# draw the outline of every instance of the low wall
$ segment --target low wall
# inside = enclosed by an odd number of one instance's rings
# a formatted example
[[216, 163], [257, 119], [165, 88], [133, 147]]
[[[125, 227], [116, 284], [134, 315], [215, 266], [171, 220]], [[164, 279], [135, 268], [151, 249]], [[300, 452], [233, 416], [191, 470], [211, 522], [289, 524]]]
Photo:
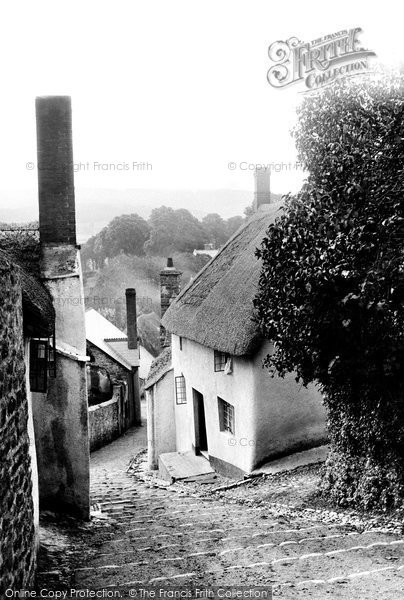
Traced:
[[89, 411], [90, 443], [90, 451], [95, 450], [109, 443], [118, 437], [120, 433], [118, 409], [118, 398], [112, 398], [112, 399], [98, 405], [90, 406]]
[[90, 452], [95, 450], [109, 443], [121, 435], [126, 428], [127, 398], [127, 388], [123, 385], [115, 385], [113, 388], [113, 395], [111, 399], [89, 407]]

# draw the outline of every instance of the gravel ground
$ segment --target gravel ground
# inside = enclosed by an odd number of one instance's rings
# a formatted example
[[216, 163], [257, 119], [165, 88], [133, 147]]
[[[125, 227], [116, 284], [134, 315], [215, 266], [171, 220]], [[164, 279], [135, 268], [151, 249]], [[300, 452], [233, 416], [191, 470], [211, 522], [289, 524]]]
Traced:
[[319, 492], [321, 465], [302, 467], [290, 472], [263, 476], [237, 483], [217, 474], [169, 485], [146, 470], [145, 430], [141, 427], [92, 455], [92, 480], [93, 510], [91, 523], [84, 524], [68, 518], [61, 519], [51, 513], [43, 513], [37, 589], [79, 588], [100, 589], [144, 584], [189, 586], [202, 585], [272, 585], [274, 597], [320, 600], [327, 598], [350, 600], [399, 600], [404, 588], [404, 547], [402, 514], [362, 513], [332, 507]]
[[[298, 468], [292, 471], [270, 475], [266, 475], [242, 482], [234, 488], [234, 482], [217, 474], [215, 482], [208, 482], [203, 485], [195, 482], [185, 483], [176, 481], [175, 486], [189, 491], [203, 498], [208, 496], [250, 506], [260, 506], [267, 505], [272, 514], [276, 512], [286, 515], [311, 515], [315, 519], [351, 524], [364, 529], [377, 529], [399, 533], [404, 533], [404, 509], [391, 512], [374, 511], [366, 512], [338, 507], [328, 502], [326, 497], [320, 493], [320, 484], [322, 465], [318, 464]], [[228, 487], [230, 489], [219, 489]]]

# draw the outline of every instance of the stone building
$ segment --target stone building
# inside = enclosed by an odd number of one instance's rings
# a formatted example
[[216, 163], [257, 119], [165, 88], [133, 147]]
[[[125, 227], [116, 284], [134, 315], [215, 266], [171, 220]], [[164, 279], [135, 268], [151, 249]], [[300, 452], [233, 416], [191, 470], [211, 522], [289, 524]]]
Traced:
[[42, 284], [28, 273], [4, 252], [0, 251], [0, 483], [0, 598], [7, 588], [26, 588], [32, 584], [35, 571], [37, 538], [39, 518], [39, 493], [30, 376], [34, 386], [37, 373], [30, 373], [30, 348], [32, 340], [47, 339], [54, 334], [55, 313], [50, 295]]
[[[86, 310], [86, 323], [87, 352], [90, 360], [88, 364], [89, 390], [90, 446], [92, 450], [101, 446], [117, 437], [131, 426], [141, 424], [140, 388], [140, 376], [145, 377], [146, 369], [150, 368], [152, 358], [144, 347], [139, 346], [137, 334], [136, 295], [135, 289], [126, 289], [127, 335], [119, 329], [94, 309]], [[110, 382], [110, 393], [102, 398], [100, 387], [106, 374]]]
[[79, 248], [76, 244], [70, 97], [43, 97], [36, 100], [38, 157], [39, 227], [35, 253], [13, 252], [12, 247], [20, 247], [26, 232], [14, 231], [13, 244], [6, 244], [7, 252], [0, 255], [0, 551], [0, 597], [7, 588], [26, 589], [34, 582], [39, 508], [71, 513], [85, 519], [89, 518], [89, 454], [86, 367], [86, 351], [82, 279]]

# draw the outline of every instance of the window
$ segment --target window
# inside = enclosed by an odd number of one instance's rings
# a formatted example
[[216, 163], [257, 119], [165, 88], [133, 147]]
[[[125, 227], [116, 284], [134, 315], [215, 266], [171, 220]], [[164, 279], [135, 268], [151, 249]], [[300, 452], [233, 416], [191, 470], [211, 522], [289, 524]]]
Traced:
[[30, 343], [30, 389], [34, 392], [47, 392], [47, 387], [48, 375], [52, 377], [56, 377], [56, 368], [54, 344], [54, 336], [52, 342], [51, 344], [49, 338], [42, 338], [32, 339]]
[[214, 353], [214, 371], [217, 372], [224, 371], [227, 362], [230, 357], [228, 354], [220, 352], [215, 350]]
[[56, 376], [56, 366], [55, 345], [55, 336], [53, 336], [53, 337], [48, 344], [48, 375], [53, 378], [57, 377]]
[[183, 339], [180, 335], [179, 340], [179, 346], [181, 352], [183, 349]]
[[175, 377], [175, 385], [176, 403], [177, 405], [182, 404], [187, 404], [186, 393], [185, 377], [182, 375], [180, 376]]
[[227, 431], [233, 434], [235, 433], [235, 427], [234, 406], [228, 403], [221, 398], [218, 397], [219, 422], [220, 431]]
[[48, 340], [32, 339], [30, 346], [30, 389], [34, 392], [46, 392], [47, 386], [47, 366], [48, 344]]

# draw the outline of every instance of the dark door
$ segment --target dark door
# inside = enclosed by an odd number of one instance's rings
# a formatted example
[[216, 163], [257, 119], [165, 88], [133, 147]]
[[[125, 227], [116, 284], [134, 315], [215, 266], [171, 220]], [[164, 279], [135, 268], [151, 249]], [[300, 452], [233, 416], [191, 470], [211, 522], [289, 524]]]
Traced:
[[204, 400], [204, 396], [193, 388], [194, 415], [195, 427], [195, 452], [197, 453], [208, 450], [205, 415]]

